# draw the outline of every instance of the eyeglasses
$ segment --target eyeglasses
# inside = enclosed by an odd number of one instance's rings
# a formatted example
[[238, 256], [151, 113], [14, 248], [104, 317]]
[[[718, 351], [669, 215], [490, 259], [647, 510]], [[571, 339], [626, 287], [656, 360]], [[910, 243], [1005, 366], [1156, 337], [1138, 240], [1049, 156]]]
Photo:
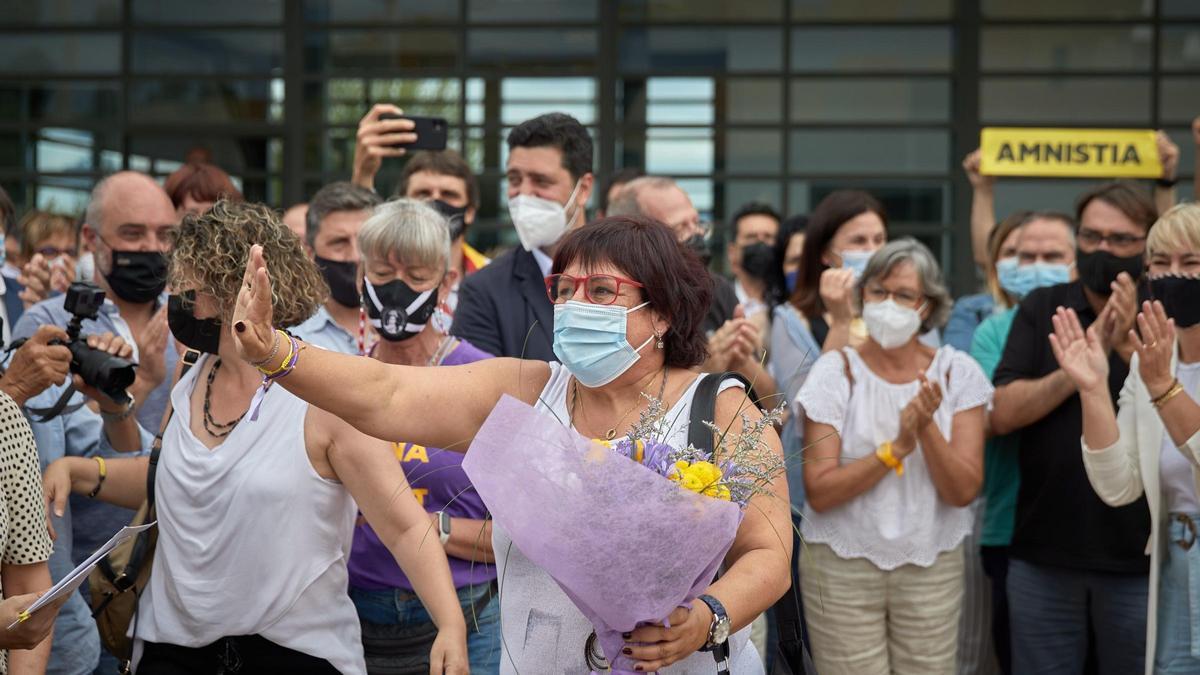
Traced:
[[631, 286], [637, 288], [645, 288], [641, 283], [613, 275], [603, 274], [595, 274], [579, 277], [563, 274], [553, 274], [544, 278], [548, 296], [552, 303], [559, 304], [564, 303], [574, 297], [579, 287], [583, 285], [585, 298], [591, 303], [601, 305], [612, 305], [620, 295], [622, 286]]
[[1121, 233], [1107, 235], [1103, 235], [1093, 230], [1086, 228], [1080, 228], [1077, 234], [1079, 242], [1089, 246], [1098, 246], [1103, 242], [1107, 242], [1111, 248], [1126, 249], [1136, 244], [1146, 240], [1146, 236], [1138, 236]]
[[864, 301], [870, 303], [883, 302], [890, 298], [894, 299], [897, 304], [911, 308], [915, 308], [923, 300], [925, 296], [920, 294], [916, 294], [909, 291], [902, 291], [892, 292], [887, 290], [880, 286], [869, 286], [864, 288], [863, 293]]
[[50, 259], [59, 258], [57, 257], [74, 255], [74, 249], [62, 249], [48, 246], [36, 249], [36, 253], [41, 254], [43, 258]]

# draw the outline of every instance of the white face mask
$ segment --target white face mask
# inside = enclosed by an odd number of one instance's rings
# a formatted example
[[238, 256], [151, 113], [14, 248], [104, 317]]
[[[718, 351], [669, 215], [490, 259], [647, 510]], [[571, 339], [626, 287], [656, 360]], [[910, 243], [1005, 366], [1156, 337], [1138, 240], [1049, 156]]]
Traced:
[[81, 254], [76, 263], [75, 277], [77, 281], [84, 281], [89, 282], [93, 281], [95, 271], [94, 254], [90, 252], [86, 252]]
[[842, 260], [842, 269], [851, 269], [855, 281], [860, 279], [870, 259], [874, 255], [875, 251], [863, 250], [844, 250], [837, 253]]
[[882, 302], [865, 303], [862, 316], [869, 334], [883, 349], [894, 349], [905, 344], [915, 335], [921, 324], [919, 309], [912, 309], [897, 304], [890, 298]]
[[[576, 209], [569, 222], [566, 217], [566, 207], [554, 201], [531, 195], [522, 194], [509, 199], [509, 214], [522, 244], [526, 251], [553, 245], [557, 242], [576, 220], [580, 209]], [[580, 184], [578, 180], [565, 204], [570, 205], [574, 202]]]

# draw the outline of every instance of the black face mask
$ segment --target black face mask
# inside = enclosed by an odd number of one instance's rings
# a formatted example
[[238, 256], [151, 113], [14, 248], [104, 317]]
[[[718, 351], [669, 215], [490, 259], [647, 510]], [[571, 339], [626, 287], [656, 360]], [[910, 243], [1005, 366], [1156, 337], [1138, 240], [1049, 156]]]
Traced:
[[1200, 277], [1190, 277], [1169, 275], [1151, 279], [1150, 287], [1153, 298], [1161, 301], [1168, 317], [1174, 320], [1176, 327], [1187, 328], [1200, 324]]
[[765, 243], [755, 243], [741, 248], [741, 269], [752, 277], [762, 280], [766, 280], [775, 266], [775, 251], [773, 246]]
[[332, 298], [341, 305], [352, 308], [359, 307], [359, 296], [357, 285], [358, 262], [351, 262], [335, 261], [315, 256], [315, 261], [330, 288]]
[[438, 286], [423, 292], [415, 291], [399, 278], [377, 287], [364, 278], [362, 301], [372, 325], [384, 339], [397, 342], [413, 338], [423, 330], [435, 311], [438, 301]]
[[111, 250], [111, 270], [103, 275], [110, 288], [117, 297], [125, 301], [139, 304], [148, 303], [158, 298], [165, 288], [167, 281], [167, 260], [164, 254], [154, 251], [127, 251]]
[[693, 251], [707, 267], [711, 260], [711, 254], [707, 240], [704, 235], [696, 234], [691, 237], [684, 242], [684, 246]]
[[219, 319], [211, 318], [198, 319], [194, 315], [195, 291], [188, 291], [178, 295], [173, 294], [168, 297], [168, 325], [175, 338], [185, 346], [203, 353], [217, 354], [219, 350], [219, 342], [223, 324]]
[[1118, 257], [1106, 251], [1099, 250], [1089, 253], [1077, 252], [1076, 264], [1080, 279], [1085, 287], [1100, 295], [1111, 295], [1111, 285], [1121, 272], [1127, 272], [1135, 282], [1142, 276], [1144, 265], [1144, 258], [1142, 254], [1126, 257]]
[[453, 241], [464, 234], [466, 227], [465, 219], [466, 207], [455, 207], [441, 200], [433, 200], [428, 204], [444, 216], [447, 220], [449, 230], [450, 240]]

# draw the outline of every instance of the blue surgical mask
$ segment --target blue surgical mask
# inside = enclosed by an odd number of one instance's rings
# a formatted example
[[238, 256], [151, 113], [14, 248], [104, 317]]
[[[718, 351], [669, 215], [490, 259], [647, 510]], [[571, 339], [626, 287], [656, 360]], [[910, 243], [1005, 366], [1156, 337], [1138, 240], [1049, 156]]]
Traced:
[[842, 268], [852, 270], [856, 281], [861, 278], [864, 271], [870, 259], [874, 255], [875, 251], [863, 250], [844, 250], [837, 253], [842, 260]]
[[553, 352], [580, 384], [590, 388], [600, 387], [617, 379], [641, 358], [640, 351], [653, 340], [653, 335], [636, 349], [627, 340], [627, 315], [650, 304], [644, 303], [632, 308], [615, 305], [599, 305], [575, 301], [554, 305]]
[[790, 296], [795, 290], [798, 277], [798, 270], [785, 273], [785, 283], [787, 291]]
[[998, 280], [1002, 288], [1018, 298], [1023, 298], [1036, 289], [1070, 282], [1070, 265], [1059, 263], [1047, 263], [1039, 262], [1023, 265], [1014, 265], [1016, 258], [1003, 259], [997, 263], [997, 270]]

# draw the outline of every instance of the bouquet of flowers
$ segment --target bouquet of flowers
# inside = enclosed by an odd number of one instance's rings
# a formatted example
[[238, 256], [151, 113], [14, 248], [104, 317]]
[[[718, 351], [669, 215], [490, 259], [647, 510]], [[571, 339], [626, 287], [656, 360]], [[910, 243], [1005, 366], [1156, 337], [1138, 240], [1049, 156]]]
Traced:
[[782, 408], [765, 414], [761, 420], [746, 421], [740, 434], [729, 434], [708, 424], [719, 437], [711, 453], [692, 447], [675, 448], [664, 442], [663, 402], [653, 399], [628, 438], [614, 442], [585, 439], [548, 414], [507, 396], [502, 398], [477, 434], [462, 466], [491, 512], [494, 521], [507, 531], [517, 549], [552, 577], [593, 626], [602, 651], [614, 673], [633, 673], [633, 664], [621, 654], [622, 634], [649, 623], [661, 623], [676, 607], [686, 607], [709, 586], [735, 538], [745, 505], [783, 471], [783, 460], [762, 443], [762, 432], [782, 415]]

